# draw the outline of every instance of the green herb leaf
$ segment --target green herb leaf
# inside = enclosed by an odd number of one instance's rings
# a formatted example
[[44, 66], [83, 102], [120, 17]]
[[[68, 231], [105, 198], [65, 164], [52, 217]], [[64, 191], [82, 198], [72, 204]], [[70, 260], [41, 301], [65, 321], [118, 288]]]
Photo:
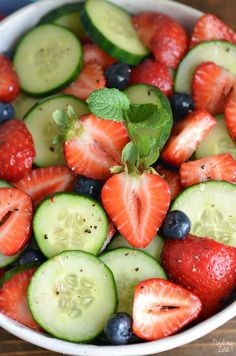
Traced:
[[64, 135], [58, 135], [54, 137], [52, 141], [52, 144], [56, 145], [57, 144], [65, 142], [64, 141]]
[[159, 148], [157, 142], [156, 144], [152, 144], [150, 148], [149, 153], [141, 160], [141, 164], [145, 167], [149, 166], [156, 162], [158, 158], [160, 153]]
[[68, 117], [64, 110], [55, 110], [53, 113], [53, 118], [57, 125], [61, 126], [65, 128], [68, 126]]
[[123, 148], [122, 153], [122, 163], [128, 167], [128, 170], [133, 170], [137, 163], [139, 159], [139, 156], [137, 148], [132, 141], [128, 143], [127, 143], [125, 147]]
[[88, 105], [90, 110], [95, 116], [99, 118], [121, 122], [123, 121], [123, 111], [128, 110], [130, 105], [128, 97], [123, 93], [117, 89], [112, 89], [105, 88], [96, 90], [90, 94], [87, 100]]

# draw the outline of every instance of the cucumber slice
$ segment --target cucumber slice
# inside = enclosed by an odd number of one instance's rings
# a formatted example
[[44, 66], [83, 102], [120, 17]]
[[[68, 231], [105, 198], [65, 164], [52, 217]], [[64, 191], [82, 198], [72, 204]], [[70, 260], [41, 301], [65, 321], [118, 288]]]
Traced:
[[88, 112], [86, 103], [75, 97], [70, 95], [61, 94], [59, 95], [50, 97], [41, 101], [32, 108], [26, 115], [24, 119], [27, 127], [33, 136], [36, 152], [36, 156], [34, 162], [37, 166], [42, 167], [58, 165], [64, 164], [65, 162], [62, 143], [52, 144], [53, 138], [61, 133], [60, 127], [54, 122], [52, 114], [55, 110], [59, 109], [66, 110], [69, 105], [73, 106], [76, 113], [79, 116]]
[[6, 256], [0, 253], [0, 268], [1, 268], [5, 267], [13, 263], [19, 258], [20, 254], [19, 252], [18, 254], [11, 256]]
[[118, 309], [119, 312], [126, 312], [132, 315], [132, 310], [134, 290], [135, 286], [140, 282], [146, 279], [153, 278], [167, 278], [165, 272], [159, 264], [154, 258], [139, 250], [130, 248], [117, 248], [117, 249], [107, 252], [100, 256], [101, 260], [105, 263], [112, 272], [114, 276], [118, 290], [118, 298], [119, 302]]
[[[146, 252], [146, 253], [156, 259], [160, 263], [161, 263], [161, 259], [160, 255], [164, 244], [164, 242], [163, 238], [158, 235], [156, 235], [149, 245], [145, 248], [137, 249]], [[113, 238], [107, 247], [107, 251], [122, 247], [125, 247], [132, 248], [132, 247], [126, 239], [120, 234]]]
[[54, 9], [42, 17], [40, 21], [40, 24], [50, 23], [54, 23], [65, 27], [72, 31], [74, 34], [80, 38], [87, 38], [87, 36], [85, 32], [81, 23], [80, 17], [80, 13], [83, 6], [83, 3], [73, 3], [69, 4], [66, 4]]
[[0, 180], [0, 188], [9, 188], [13, 187], [13, 185], [9, 183], [4, 180]]
[[132, 65], [136, 65], [147, 56], [149, 52], [144, 46], [138, 36], [132, 24], [130, 15], [123, 9], [107, 1], [101, 0], [87, 0], [81, 14], [81, 20], [84, 28], [94, 42], [101, 48], [113, 57], [119, 60]]
[[136, 85], [129, 86], [124, 92], [128, 97], [132, 104], [148, 104], [146, 103], [157, 105], [160, 111], [160, 115], [165, 115], [166, 118], [165, 125], [160, 128], [160, 137], [159, 139], [160, 149], [163, 147], [169, 137], [172, 127], [173, 123], [173, 119], [172, 112], [169, 101], [163, 93], [157, 88], [153, 86], [145, 84], [134, 84]]
[[209, 182], [197, 184], [184, 190], [177, 198], [172, 205], [171, 210], [180, 210], [186, 213], [191, 220], [192, 226], [190, 233], [199, 236], [205, 236], [210, 237], [219, 242], [228, 245], [236, 247], [236, 207], [235, 203], [236, 199], [236, 185], [227, 182], [215, 181], [209, 181]]
[[14, 58], [14, 64], [20, 81], [21, 89], [33, 96], [44, 96], [54, 92], [67, 85], [76, 78], [80, 71], [83, 63], [83, 57], [82, 48], [78, 38], [70, 31], [60, 26], [53, 24], [45, 24], [37, 27], [27, 33], [20, 42], [16, 50]]
[[236, 147], [234, 142], [228, 132], [224, 119], [224, 115], [217, 115], [216, 118], [217, 123], [209, 133], [200, 144], [197, 149], [195, 153], [195, 158], [197, 159], [214, 155], [225, 153], [230, 153], [236, 160]]
[[17, 96], [17, 97], [15, 101], [14, 100], [13, 105], [15, 112], [15, 117], [18, 119], [23, 119], [26, 113], [37, 103], [38, 99], [31, 97], [22, 92]]
[[108, 229], [108, 222], [106, 214], [102, 207], [94, 199], [74, 193], [58, 193], [51, 197], [46, 198], [39, 206], [33, 218], [33, 227], [35, 238], [39, 247], [44, 255], [49, 258], [65, 250], [81, 250], [95, 254], [99, 253], [103, 244], [107, 237]]
[[94, 256], [81, 251], [66, 251], [46, 262], [38, 268], [31, 281], [28, 294], [29, 306], [35, 320], [41, 326], [49, 333], [58, 338], [75, 342], [84, 342], [92, 339], [101, 333], [110, 316], [115, 312], [117, 304], [117, 299], [116, 288], [111, 271], [106, 267], [104, 263]]
[[176, 73], [175, 82], [175, 92], [191, 93], [191, 88], [192, 78], [195, 70], [197, 66], [204, 62], [210, 61], [215, 63], [220, 66], [225, 68], [230, 71], [234, 74], [236, 74], [236, 46], [228, 42], [222, 41], [210, 41], [206, 42], [202, 42], [189, 51], [180, 63], [180, 64]]

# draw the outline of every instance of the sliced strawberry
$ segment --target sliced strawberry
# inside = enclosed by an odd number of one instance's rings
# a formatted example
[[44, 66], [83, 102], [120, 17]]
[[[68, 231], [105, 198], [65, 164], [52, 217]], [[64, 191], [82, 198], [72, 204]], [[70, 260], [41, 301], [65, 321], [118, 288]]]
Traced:
[[133, 247], [139, 248], [146, 247], [154, 237], [164, 218], [168, 209], [170, 201], [170, 193], [169, 188], [165, 180], [159, 176], [154, 174], [143, 173], [142, 175], [130, 175], [126, 173], [121, 173], [113, 176], [104, 184], [101, 195], [103, 206], [114, 224], [119, 231], [128, 241]]
[[151, 39], [152, 39], [154, 33], [158, 27], [158, 23], [161, 18], [167, 16], [162, 14], [154, 12], [142, 12], [137, 14], [132, 17], [132, 22], [139, 36], [143, 43], [146, 47], [150, 48]]
[[170, 191], [171, 200], [175, 199], [179, 194], [182, 190], [183, 188], [181, 183], [180, 178], [178, 173], [164, 167], [165, 166], [159, 165], [156, 167], [156, 171], [160, 174], [160, 176], [164, 178], [168, 184]]
[[43, 199], [49, 195], [53, 194], [57, 192], [62, 192], [71, 191], [75, 182], [76, 178], [69, 168], [64, 166], [54, 166], [52, 167], [40, 168], [32, 170], [29, 174], [19, 181], [15, 182], [14, 184], [18, 189], [22, 190], [32, 197], [34, 206], [38, 205]]
[[192, 33], [190, 44], [190, 48], [194, 47], [197, 44], [201, 42], [213, 40], [224, 40], [232, 43], [236, 43], [236, 36], [235, 32], [217, 17], [215, 15], [209, 14], [204, 14], [204, 15], [200, 17], [198, 21], [196, 23]]
[[0, 101], [5, 102], [9, 102], [14, 101], [19, 93], [20, 89], [18, 78], [16, 73], [13, 68], [11, 61], [6, 57], [5, 56], [0, 54]]
[[111, 175], [110, 168], [121, 163], [121, 151], [129, 140], [125, 126], [121, 123], [108, 120], [103, 120], [89, 114], [79, 118], [69, 133], [68, 137], [64, 145], [64, 151], [66, 160], [68, 165], [75, 173], [83, 175], [89, 178], [105, 180]]
[[104, 88], [106, 83], [105, 82], [105, 78], [103, 73], [103, 69], [101, 65], [95, 61], [92, 61], [85, 64], [82, 70], [77, 78], [75, 82], [74, 81], [71, 85], [62, 91], [65, 93], [70, 94], [78, 97], [83, 100], [87, 99], [90, 93], [97, 89]]
[[84, 64], [88, 64], [87, 63], [96, 61], [97, 62], [102, 66], [104, 70], [106, 69], [116, 62], [117, 61], [101, 49], [94, 44], [92, 43], [88, 43], [90, 44], [85, 44], [83, 47], [84, 60]]
[[196, 109], [205, 109], [209, 111], [212, 115], [223, 112], [225, 107], [226, 101], [231, 92], [236, 81], [236, 77], [230, 72], [220, 67], [212, 62], [207, 62], [201, 64], [197, 67], [193, 77], [192, 84], [192, 91], [194, 103]]
[[170, 72], [167, 66], [152, 59], [147, 59], [135, 67], [132, 71], [130, 80], [130, 84], [143, 83], [152, 85], [158, 87], [164, 94], [168, 96], [172, 95], [173, 89], [173, 80]]
[[37, 268], [31, 268], [18, 273], [10, 279], [4, 283], [0, 290], [0, 312], [4, 314], [10, 318], [17, 321], [34, 330], [42, 331], [39, 325], [34, 321], [28, 306], [27, 296], [29, 283], [33, 275]]
[[231, 136], [235, 141], [236, 139], [236, 85], [235, 85], [231, 95], [230, 96], [226, 104], [224, 114], [225, 122], [228, 130]]
[[180, 176], [182, 185], [185, 187], [210, 180], [222, 180], [227, 181], [232, 183], [236, 183], [236, 162], [230, 154], [226, 153], [227, 154], [220, 154], [184, 163], [180, 167]]
[[9, 256], [14, 255], [18, 252], [25, 246], [28, 241], [30, 237], [31, 232], [32, 210], [32, 201], [30, 197], [25, 193], [17, 189], [13, 188], [2, 188], [0, 191], [0, 253]]
[[187, 117], [182, 120], [178, 122], [174, 125], [173, 130], [169, 139], [162, 152], [162, 156], [163, 160], [174, 166], [178, 166], [182, 163], [189, 159], [194, 152], [197, 148], [200, 143], [211, 129], [216, 125], [216, 120], [205, 110], [196, 110], [187, 115]]
[[133, 309], [133, 332], [139, 337], [146, 340], [156, 340], [173, 334], [195, 319], [199, 314], [201, 310], [201, 301], [197, 296], [180, 286], [163, 279], [149, 279], [138, 284], [135, 289]]

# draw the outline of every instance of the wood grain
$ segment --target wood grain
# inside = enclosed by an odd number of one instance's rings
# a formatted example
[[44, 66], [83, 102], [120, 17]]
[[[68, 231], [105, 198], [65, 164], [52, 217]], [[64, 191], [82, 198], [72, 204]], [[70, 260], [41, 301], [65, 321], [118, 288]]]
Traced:
[[[228, 356], [236, 356], [236, 318], [223, 326], [212, 333], [188, 345], [178, 348], [174, 350], [162, 353], [161, 355], [166, 356], [215, 356], [219, 355]], [[0, 356], [50, 356], [63, 355], [61, 354], [55, 353], [44, 350], [16, 338], [0, 328]], [[236, 0], [181, 0], [180, 2], [190, 6], [192, 6], [204, 12], [209, 12], [214, 13], [236, 30]], [[214, 340], [226, 342], [230, 342], [232, 346], [227, 349], [223, 349], [216, 345]]]

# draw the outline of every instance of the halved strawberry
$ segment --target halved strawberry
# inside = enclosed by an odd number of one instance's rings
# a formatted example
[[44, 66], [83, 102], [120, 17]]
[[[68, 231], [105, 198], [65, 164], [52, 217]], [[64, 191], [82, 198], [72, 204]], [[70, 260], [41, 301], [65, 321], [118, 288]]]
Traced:
[[30, 237], [31, 232], [32, 210], [32, 201], [30, 197], [25, 193], [17, 189], [13, 188], [1, 188], [0, 191], [0, 253], [8, 256], [14, 255], [18, 252], [25, 246], [28, 241]]
[[156, 340], [173, 334], [195, 319], [196, 319], [201, 310], [201, 300], [194, 294], [180, 286], [163, 279], [157, 279], [155, 278], [140, 282], [135, 289], [133, 309], [133, 332], [139, 337], [146, 340]]
[[34, 330], [42, 331], [39, 325], [34, 321], [28, 306], [27, 296], [28, 288], [31, 279], [37, 268], [30, 268], [18, 273], [4, 283], [0, 290], [0, 312], [4, 314], [10, 318], [17, 321]]
[[191, 38], [190, 44], [190, 48], [194, 47], [197, 44], [201, 42], [213, 40], [224, 40], [232, 43], [236, 43], [236, 33], [216, 16], [211, 14], [204, 14], [199, 18], [194, 27]]
[[205, 109], [213, 115], [223, 112], [225, 107], [226, 101], [231, 92], [236, 81], [236, 77], [230, 72], [220, 67], [212, 62], [207, 62], [199, 65], [196, 69], [193, 77], [192, 84], [192, 91], [194, 103], [196, 109]]
[[76, 80], [76, 81], [71, 84], [67, 88], [62, 91], [65, 93], [70, 94], [78, 97], [83, 100], [87, 99], [90, 93], [97, 89], [104, 88], [106, 84], [102, 66], [97, 62], [95, 61], [91, 61], [87, 63], [86, 63], [80, 73]]
[[209, 180], [222, 180], [227, 181], [232, 183], [236, 183], [236, 162], [230, 154], [226, 153], [227, 154], [220, 154], [184, 163], [180, 167], [180, 176], [182, 185], [185, 187], [202, 182], [205, 182]]
[[181, 183], [180, 178], [178, 173], [164, 167], [165, 166], [159, 165], [157, 167], [156, 165], [156, 170], [159, 175], [165, 179], [168, 184], [170, 191], [171, 200], [175, 199], [179, 194], [182, 190], [183, 188]]
[[129, 139], [125, 126], [121, 123], [100, 119], [90, 114], [81, 117], [76, 121], [68, 132], [64, 146], [65, 157], [68, 165], [75, 173], [83, 175], [89, 178], [105, 180], [111, 175], [110, 168], [121, 163], [121, 153], [124, 146], [128, 143]]
[[14, 186], [30, 195], [33, 201], [34, 206], [38, 205], [46, 196], [53, 194], [57, 192], [62, 192], [71, 191], [75, 182], [76, 177], [71, 171], [68, 167], [62, 166], [51, 166], [53, 167], [40, 168], [34, 169], [26, 176], [22, 179], [14, 183]]
[[170, 137], [162, 152], [162, 156], [163, 160], [174, 166], [178, 166], [182, 163], [189, 159], [194, 152], [197, 148], [200, 143], [208, 133], [216, 124], [216, 120], [205, 110], [196, 110], [187, 115], [187, 117], [180, 121], [175, 124]]
[[153, 59], [147, 59], [139, 64], [132, 70], [130, 80], [130, 84], [143, 83], [152, 85], [158, 87], [165, 95], [170, 96], [172, 95], [173, 87], [173, 80], [170, 72], [168, 68], [165, 64], [158, 62]]
[[84, 64], [88, 64], [87, 63], [96, 61], [97, 62], [102, 66], [104, 70], [109, 67], [117, 61], [93, 43], [88, 43], [83, 46]]
[[20, 89], [19, 81], [16, 73], [11, 62], [8, 58], [3, 55], [0, 54], [0, 101], [3, 102], [9, 102], [14, 101], [19, 93]]
[[101, 195], [103, 206], [107, 213], [118, 230], [128, 241], [133, 247], [140, 248], [145, 247], [151, 242], [162, 223], [168, 209], [170, 201], [170, 193], [168, 185], [164, 179], [157, 175], [148, 173], [144, 173], [141, 175], [130, 175], [124, 172], [123, 173], [117, 174], [108, 179], [103, 187]]
[[231, 136], [235, 141], [236, 139], [236, 85], [235, 85], [231, 95], [230, 96], [226, 104], [224, 114], [225, 122], [228, 130]]
[[137, 14], [132, 17], [132, 22], [134, 26], [134, 27], [143, 43], [146, 47], [150, 48], [151, 39], [152, 39], [154, 33], [158, 27], [158, 23], [161, 19], [161, 18], [167, 16], [156, 12], [142, 12]]

